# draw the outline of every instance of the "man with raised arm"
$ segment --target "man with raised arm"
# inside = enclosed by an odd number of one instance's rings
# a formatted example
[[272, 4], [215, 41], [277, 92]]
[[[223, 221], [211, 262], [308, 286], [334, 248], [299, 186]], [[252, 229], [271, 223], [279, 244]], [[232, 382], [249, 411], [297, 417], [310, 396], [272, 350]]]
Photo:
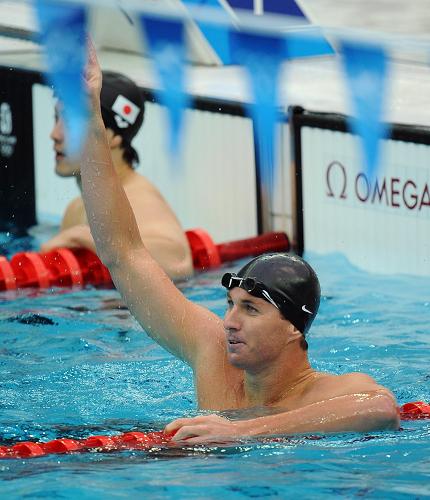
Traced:
[[[191, 253], [186, 236], [178, 220], [170, 207], [157, 188], [147, 179], [134, 170], [138, 160], [138, 155], [132, 145], [132, 141], [142, 125], [144, 116], [144, 101], [137, 85], [126, 76], [115, 72], [105, 71], [103, 75], [103, 85], [101, 91], [101, 114], [106, 131], [107, 142], [115, 171], [123, 187], [133, 211], [142, 238], [147, 249], [171, 278], [178, 279], [190, 276], [193, 271]], [[62, 221], [60, 232], [41, 246], [41, 250], [46, 252], [59, 247], [77, 248], [81, 247], [96, 251], [95, 245], [89, 227], [82, 198], [79, 196], [68, 204]], [[55, 152], [56, 174], [62, 177], [75, 177], [79, 188], [81, 189], [80, 163], [73, 160], [67, 156], [64, 126], [61, 114], [61, 102], [56, 105], [56, 119], [51, 135]]]
[[166, 426], [166, 431], [175, 433], [174, 442], [196, 443], [232, 440], [243, 437], [281, 434], [398, 429], [399, 421], [396, 402], [392, 394], [366, 374], [352, 373], [338, 376], [315, 371], [309, 364], [305, 336], [317, 312], [320, 295], [318, 279], [310, 266], [301, 258], [287, 254], [275, 254], [257, 257], [241, 269], [237, 275], [229, 273], [223, 276], [222, 284], [227, 290], [228, 309], [223, 320], [208, 310], [187, 300], [153, 259], [143, 243], [130, 204], [113, 167], [107, 138], [100, 111], [100, 92], [102, 77], [94, 50], [91, 46], [86, 77], [92, 116], [87, 146], [82, 165], [83, 196], [91, 229], [100, 257], [109, 268], [114, 282], [135, 317], [154, 340], [192, 367], [199, 408], [217, 410], [270, 407], [277, 413], [235, 422], [217, 415], [178, 419]]

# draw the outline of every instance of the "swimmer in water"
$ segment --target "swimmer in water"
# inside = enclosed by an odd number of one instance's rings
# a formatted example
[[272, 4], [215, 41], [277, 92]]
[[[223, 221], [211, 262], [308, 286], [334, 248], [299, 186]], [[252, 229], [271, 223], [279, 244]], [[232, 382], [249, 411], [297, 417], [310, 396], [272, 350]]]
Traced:
[[320, 286], [315, 272], [302, 258], [289, 254], [271, 254], [255, 258], [236, 274], [228, 273], [223, 276], [222, 285], [226, 288], [228, 308], [223, 320], [207, 309], [186, 299], [152, 257], [141, 238], [130, 204], [113, 168], [109, 146], [100, 110], [100, 93], [102, 77], [94, 48], [90, 46], [86, 78], [91, 110], [91, 121], [86, 150], [82, 160], [82, 178], [83, 194], [89, 222], [99, 255], [110, 271], [115, 284], [129, 308], [145, 330], [155, 341], [192, 367], [198, 403], [201, 409], [219, 411], [264, 407], [280, 411], [274, 414], [239, 420], [231, 420], [216, 414], [176, 420], [167, 425], [166, 431], [175, 432], [174, 441], [196, 443], [233, 441], [242, 437], [304, 433], [320, 433], [396, 429], [399, 425], [399, 418], [395, 399], [389, 390], [379, 385], [368, 375], [361, 373], [335, 375], [314, 370], [308, 360], [306, 335], [317, 313], [320, 299]]
[[[135, 171], [138, 161], [138, 155], [132, 145], [132, 141], [140, 129], [143, 122], [145, 105], [140, 91], [136, 84], [124, 75], [106, 70], [103, 74], [103, 85], [101, 91], [101, 115], [106, 131], [106, 135], [114, 168], [132, 207], [142, 239], [150, 252], [171, 278], [176, 279], [185, 278], [193, 274], [193, 267], [191, 253], [186, 236], [176, 216], [157, 188], [146, 178]], [[90, 230], [82, 198], [81, 195], [69, 203], [62, 220], [60, 232], [41, 246], [41, 251], [46, 252], [59, 247], [96, 249]], [[61, 115], [61, 103], [57, 103], [55, 124], [51, 134], [54, 146], [57, 175], [65, 178], [74, 176], [81, 190], [80, 163], [67, 156], [63, 119]]]

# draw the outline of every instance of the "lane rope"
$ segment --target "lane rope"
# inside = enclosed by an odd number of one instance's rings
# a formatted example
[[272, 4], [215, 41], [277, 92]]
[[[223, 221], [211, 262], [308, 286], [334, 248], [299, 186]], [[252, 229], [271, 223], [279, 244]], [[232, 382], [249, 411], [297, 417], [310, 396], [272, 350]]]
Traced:
[[[7, 446], [0, 446], [0, 458], [6, 459], [19, 458], [31, 458], [54, 454], [95, 451], [100, 452], [109, 452], [125, 450], [138, 450], [143, 451], [155, 448], [161, 448], [169, 446], [172, 442], [173, 434], [167, 434], [162, 431], [156, 431], [147, 433], [137, 432], [130, 432], [112, 436], [104, 435], [95, 435], [82, 440], [62, 438], [46, 442], [36, 442], [26, 441]], [[399, 409], [401, 420], [413, 420], [430, 419], [430, 404], [421, 401], [417, 401], [404, 404]]]
[[[47, 253], [29, 252], [20, 252], [14, 255], [9, 261], [4, 257], [0, 255], [0, 291], [5, 291], [26, 288], [48, 288], [53, 286], [66, 287], [91, 285], [100, 286], [112, 286], [112, 281], [108, 270], [94, 252], [83, 248], [78, 249], [58, 248]], [[209, 270], [218, 267], [225, 262], [230, 262], [241, 258], [259, 255], [263, 253], [290, 250], [290, 244], [287, 234], [280, 232], [272, 232], [250, 238], [219, 244], [215, 244], [209, 234], [202, 229], [194, 229], [186, 232], [192, 255], [194, 268], [199, 271]]]

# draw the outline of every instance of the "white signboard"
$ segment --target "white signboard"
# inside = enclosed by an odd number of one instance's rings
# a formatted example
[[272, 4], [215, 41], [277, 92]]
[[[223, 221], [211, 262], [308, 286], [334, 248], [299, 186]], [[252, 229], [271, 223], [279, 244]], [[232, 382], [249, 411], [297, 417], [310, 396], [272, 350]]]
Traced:
[[384, 273], [430, 275], [430, 145], [391, 140], [383, 140], [381, 165], [373, 179], [365, 173], [361, 160], [358, 138], [347, 133], [310, 127], [301, 127], [302, 174], [303, 188], [304, 250], [321, 253], [340, 252], [346, 255], [353, 264], [370, 271]]

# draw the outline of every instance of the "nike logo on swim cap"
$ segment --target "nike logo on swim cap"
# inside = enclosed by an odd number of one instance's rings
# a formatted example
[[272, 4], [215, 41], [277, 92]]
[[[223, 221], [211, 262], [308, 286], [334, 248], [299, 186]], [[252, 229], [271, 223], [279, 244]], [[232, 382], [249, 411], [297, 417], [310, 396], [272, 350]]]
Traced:
[[302, 307], [302, 311], [303, 311], [309, 314], [314, 314], [306, 308], [306, 305], [303, 305]]

